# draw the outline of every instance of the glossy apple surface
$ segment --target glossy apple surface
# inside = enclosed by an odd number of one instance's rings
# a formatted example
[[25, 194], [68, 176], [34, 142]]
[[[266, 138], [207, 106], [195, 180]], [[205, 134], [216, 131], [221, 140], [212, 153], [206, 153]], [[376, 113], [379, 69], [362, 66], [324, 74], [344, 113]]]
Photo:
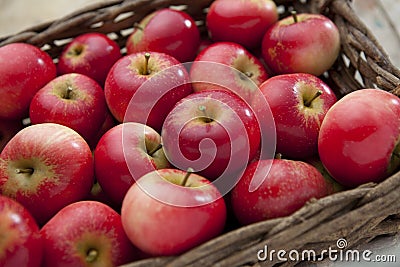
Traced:
[[76, 132], [66, 126], [50, 123], [44, 123], [27, 127], [18, 132], [8, 143], [0, 155], [0, 193], [16, 200], [26, 207], [40, 225], [44, 224], [47, 220], [63, 207], [68, 204], [85, 198], [89, 193], [93, 183], [94, 173], [92, 152], [84, 139]]
[[36, 93], [31, 102], [29, 110], [30, 118], [32, 124], [46, 123], [56, 123], [64, 125], [76, 131], [88, 141], [95, 137], [105, 120], [107, 107], [103, 90], [97, 82], [85, 75], [76, 73], [68, 73], [54, 79]]
[[[241, 224], [245, 225], [269, 219], [287, 216], [298, 210], [308, 201], [313, 198], [320, 198], [332, 193], [332, 185], [326, 181], [322, 175], [316, 168], [309, 164], [299, 161], [280, 159], [274, 159], [272, 160], [263, 160], [254, 162], [249, 165], [240, 180], [232, 191], [231, 196], [232, 207], [235, 215]], [[254, 179], [263, 181], [255, 191], [249, 190], [250, 184]]]
[[169, 167], [170, 165], [165, 156], [162, 149], [153, 152], [161, 143], [161, 137], [155, 130], [143, 124], [131, 122], [127, 122], [116, 126], [105, 133], [98, 143], [94, 151], [95, 173], [96, 177], [104, 192], [119, 206], [120, 206], [125, 195], [131, 185], [142, 176], [147, 173], [157, 169]]
[[106, 35], [101, 33], [92, 32], [88, 33], [82, 34], [73, 39], [63, 50], [59, 58], [57, 66], [58, 75], [62, 75], [68, 73], [79, 73], [87, 76], [93, 79], [103, 86], [107, 75], [112, 66], [118, 59], [122, 57], [118, 44]]
[[126, 43], [127, 51], [128, 54], [139, 52], [148, 51], [160, 52], [168, 54], [180, 61], [182, 63], [191, 61], [195, 58], [200, 42], [200, 34], [196, 24], [192, 17], [183, 11], [170, 9], [171, 8], [164, 8], [148, 14], [135, 28], [134, 31], [129, 37]]
[[118, 266], [137, 259], [138, 250], [133, 246], [127, 237], [122, 226], [121, 217], [118, 213], [105, 204], [95, 201], [80, 201], [71, 204], [65, 207], [61, 210], [44, 225], [40, 231], [44, 244], [44, 258], [43, 267], [63, 266], [66, 267], [84, 266], [88, 267], [93, 266]]
[[165, 154], [168, 160], [176, 167], [184, 170], [192, 168], [208, 179], [214, 180], [225, 174], [237, 171], [244, 167], [250, 160], [254, 158], [260, 145], [260, 130], [257, 119], [249, 105], [234, 93], [224, 90], [208, 90], [192, 94], [180, 101], [169, 114], [164, 123], [161, 135]]
[[203, 90], [222, 89], [232, 91], [239, 95], [250, 104], [252, 97], [258, 93], [258, 86], [268, 78], [266, 71], [261, 62], [253, 55], [241, 45], [231, 42], [218, 42], [210, 45], [206, 48], [202, 50], [196, 58], [191, 67], [190, 74], [193, 84], [193, 88], [195, 92], [205, 91]]
[[262, 39], [267, 29], [278, 20], [277, 6], [272, 0], [257, 0], [253, 1], [239, 0], [235, 1], [227, 0], [215, 0], [210, 6], [206, 19], [207, 28], [211, 37], [215, 41], [228, 41], [237, 43], [244, 46], [248, 49], [252, 49], [261, 46]]
[[312, 74], [318, 76], [322, 74], [330, 68], [336, 60], [339, 54], [340, 48], [340, 35], [337, 27], [330, 19], [323, 15], [319, 14], [310, 14], [305, 13], [297, 15], [297, 23], [292, 16], [286, 17], [277, 22], [268, 29], [263, 38], [262, 45], [262, 51], [263, 57], [266, 63], [275, 74], [294, 73], [300, 72]]
[[148, 125], [158, 131], [160, 131], [165, 118], [176, 102], [193, 92], [189, 79], [189, 75], [183, 65], [179, 63], [176, 59], [164, 53], [152, 52], [146, 57], [147, 52], [141, 52], [128, 55], [116, 62], [110, 71], [106, 81], [104, 91], [108, 107], [115, 118], [120, 122], [138, 122]]
[[0, 47], [0, 95], [1, 101], [0, 114], [0, 118], [12, 120], [23, 119], [28, 116], [29, 110], [29, 104], [35, 93], [51, 80], [56, 77], [56, 67], [51, 57], [46, 53], [33, 45], [22, 43], [13, 43]]
[[327, 170], [335, 180], [344, 185], [350, 187], [354, 187], [369, 182], [380, 182], [398, 169], [400, 162], [398, 155], [399, 151], [400, 129], [400, 101], [397, 97], [387, 92], [376, 89], [363, 89], [351, 93], [340, 99], [328, 112], [321, 126], [318, 143], [318, 147], [321, 161]]
[[43, 244], [39, 232], [39, 228], [36, 222], [32, 216], [24, 206], [12, 199], [5, 196], [0, 195], [0, 231], [1, 235], [0, 242], [0, 266], [5, 267], [25, 266], [28, 267], [40, 267], [41, 265], [43, 252]]
[[[333, 91], [320, 79], [314, 75], [302, 73], [290, 74], [278, 75], [270, 78], [261, 85], [260, 89], [268, 104], [274, 118], [275, 123], [277, 140], [276, 145], [276, 152], [280, 153], [286, 157], [304, 159], [312, 156], [318, 154], [318, 136], [321, 124], [328, 110], [336, 101], [336, 97]], [[261, 113], [266, 101], [256, 97], [251, 105], [257, 113]]]
[[132, 243], [140, 249], [151, 255], [177, 255], [213, 238], [222, 232], [226, 219], [226, 208], [224, 200], [218, 190], [206, 179], [196, 174], [192, 173], [188, 178], [185, 185], [181, 185], [187, 172], [175, 169], [163, 169], [146, 174], [131, 187], [124, 198], [121, 215], [123, 227]]

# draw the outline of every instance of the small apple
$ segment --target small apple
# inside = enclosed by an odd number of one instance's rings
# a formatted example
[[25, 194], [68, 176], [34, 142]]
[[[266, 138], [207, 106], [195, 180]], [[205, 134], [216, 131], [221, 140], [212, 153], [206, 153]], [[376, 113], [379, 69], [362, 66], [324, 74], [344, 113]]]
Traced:
[[122, 55], [119, 47], [117, 43], [104, 34], [95, 32], [82, 34], [74, 38], [63, 50], [58, 59], [57, 70], [59, 75], [70, 73], [79, 73], [87, 76], [93, 79], [103, 86], [107, 75], [113, 65]]
[[377, 89], [362, 89], [348, 94], [339, 100], [331, 108], [327, 113], [322, 123], [318, 140], [318, 149], [321, 161], [332, 177], [341, 184], [348, 187], [354, 187], [369, 182], [380, 182], [397, 170], [400, 165], [399, 153], [400, 149], [399, 143], [400, 137], [400, 101], [398, 97], [390, 93]]
[[7, 144], [0, 155], [0, 194], [13, 198], [25, 206], [41, 226], [60, 209], [68, 204], [85, 198], [92, 187], [94, 174], [93, 159], [92, 153], [86, 141], [75, 131], [65, 126], [52, 123], [44, 123], [26, 127], [17, 133]]
[[[260, 87], [261, 92], [268, 104], [274, 118], [276, 130], [276, 152], [280, 153], [287, 158], [304, 159], [318, 154], [318, 136], [321, 124], [328, 110], [337, 100], [333, 91], [320, 79], [314, 75], [303, 73], [296, 73], [294, 74], [285, 74], [272, 77], [263, 83]], [[264, 108], [265, 100], [260, 98], [255, 98], [251, 105], [258, 114], [263, 115], [262, 109]]]
[[126, 43], [127, 53], [129, 54], [148, 51], [159, 52], [167, 54], [175, 58], [182, 63], [191, 61], [195, 58], [200, 42], [200, 32], [194, 20], [190, 15], [183, 11], [168, 8], [164, 8], [155, 11], [149, 14], [137, 25], [135, 25], [133, 33], [129, 37]]
[[104, 92], [107, 104], [111, 112], [118, 122], [138, 122], [148, 125], [157, 131], [160, 131], [165, 118], [177, 101], [192, 93], [192, 87], [190, 83], [189, 75], [184, 66], [173, 57], [163, 53], [153, 52], [141, 52], [125, 56], [115, 63], [110, 71], [106, 80]]
[[223, 175], [229, 175], [245, 167], [249, 161], [254, 158], [260, 145], [261, 135], [257, 119], [249, 105], [234, 93], [226, 90], [208, 90], [191, 94], [177, 103], [165, 120], [161, 133], [163, 146], [166, 157], [174, 166], [180, 169], [192, 168], [201, 175], [210, 180], [214, 180]]
[[266, 71], [261, 62], [241, 45], [231, 42], [218, 42], [210, 45], [199, 53], [191, 67], [190, 74], [193, 84], [193, 91], [198, 92], [206, 90], [221, 89], [233, 91], [249, 103], [251, 103], [251, 99], [258, 93], [258, 86], [268, 78]]
[[256, 1], [238, 0], [234, 1], [228, 0], [216, 0], [211, 4], [206, 17], [206, 22], [207, 28], [211, 37], [214, 41], [228, 41], [237, 43], [249, 49], [253, 49], [260, 46], [263, 37], [267, 29], [278, 20], [278, 13], [276, 3], [270, 0], [254, 0]]
[[51, 80], [56, 77], [56, 67], [52, 59], [47, 53], [32, 45], [23, 43], [11, 43], [0, 48], [0, 97], [1, 101], [0, 114], [0, 118], [11, 120], [18, 120], [23, 119], [28, 116], [29, 110], [29, 105], [35, 93]]
[[263, 38], [262, 45], [262, 51], [265, 62], [272, 70], [275, 74], [294, 73], [302, 72], [319, 76], [329, 69], [335, 63], [340, 51], [340, 36], [337, 26], [326, 16], [319, 14], [312, 14], [305, 13], [301, 14], [295, 14], [282, 19], [277, 22], [268, 29]]
[[5, 267], [25, 266], [28, 267], [41, 267], [43, 251], [43, 245], [38, 226], [36, 222], [32, 216], [24, 206], [12, 199], [5, 196], [0, 195], [0, 266]]
[[143, 124], [131, 122], [127, 122], [115, 126], [104, 134], [98, 143], [94, 151], [95, 173], [98, 182], [104, 191], [116, 205], [120, 207], [126, 193], [133, 183], [146, 173], [159, 169], [170, 167], [169, 163], [165, 156], [162, 148], [160, 148], [161, 142], [161, 137], [155, 130]]
[[24, 127], [24, 126], [21, 120], [9, 120], [1, 119], [0, 117], [0, 153], [4, 147], [13, 136]]
[[57, 77], [47, 84], [35, 94], [30, 104], [29, 115], [32, 124], [46, 123], [56, 123], [64, 125], [76, 131], [84, 137], [88, 141], [92, 139], [98, 132], [105, 121], [106, 111], [107, 107], [103, 90], [97, 82], [85, 75], [74, 73], [69, 73]]
[[226, 206], [223, 198], [215, 186], [206, 179], [196, 174], [175, 169], [163, 169], [148, 173], [138, 180], [128, 191], [123, 201], [121, 215], [123, 227], [128, 237], [134, 245], [144, 252], [155, 256], [178, 255], [192, 248], [217, 236], [223, 231], [226, 219]]
[[[320, 172], [310, 164], [300, 161], [281, 159], [270, 159], [268, 160], [262, 160], [251, 163], [232, 191], [231, 195], [232, 207], [235, 214], [240, 223], [245, 225], [269, 219], [287, 216], [298, 210], [308, 201], [313, 198], [320, 198], [328, 195], [333, 192], [332, 185], [326, 181]], [[250, 190], [252, 181], [261, 180], [260, 186], [255, 190]]]
[[62, 267], [91, 266], [119, 266], [137, 259], [138, 251], [132, 244], [126, 235], [122, 226], [121, 217], [118, 213], [108, 206], [102, 203], [95, 201], [80, 201], [71, 204], [63, 208], [48, 221], [40, 230], [44, 245], [44, 256], [43, 267], [64, 266]]

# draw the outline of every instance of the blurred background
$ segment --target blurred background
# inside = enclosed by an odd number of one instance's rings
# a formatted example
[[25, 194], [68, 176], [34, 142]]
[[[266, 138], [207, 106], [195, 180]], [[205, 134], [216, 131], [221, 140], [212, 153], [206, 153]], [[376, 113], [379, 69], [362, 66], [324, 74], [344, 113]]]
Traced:
[[[46, 0], [0, 0], [0, 36], [8, 35], [16, 33], [28, 27], [42, 22], [54, 20], [71, 12], [91, 4], [102, 2], [106, 0], [54, 0], [50, 1]], [[396, 66], [400, 67], [400, 23], [398, 18], [400, 17], [400, 7], [399, 0], [353, 0], [353, 5], [360, 18], [367, 24], [377, 37], [390, 56], [392, 61]]]

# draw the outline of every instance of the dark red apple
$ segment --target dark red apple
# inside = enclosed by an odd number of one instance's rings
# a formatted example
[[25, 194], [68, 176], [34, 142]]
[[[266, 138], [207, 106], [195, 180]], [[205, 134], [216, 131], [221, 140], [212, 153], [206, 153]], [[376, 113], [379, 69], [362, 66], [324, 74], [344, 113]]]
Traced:
[[400, 138], [400, 101], [398, 97], [390, 93], [377, 89], [363, 89], [350, 93], [342, 98], [329, 110], [324, 119], [321, 126], [318, 142], [318, 147], [320, 158], [323, 164], [332, 177], [341, 184], [350, 187], [354, 187], [369, 182], [379, 182], [383, 180], [399, 168], [400, 164], [399, 152], [400, 150], [399, 142]]
[[[269, 219], [291, 215], [291, 214], [299, 209], [308, 201], [313, 198], [320, 198], [332, 193], [333, 189], [331, 184], [327, 182], [319, 171], [311, 165], [301, 161], [297, 161], [281, 159], [273, 159], [271, 160], [263, 160], [254, 162], [249, 165], [237, 184], [232, 191], [231, 196], [232, 206], [234, 213], [241, 224], [245, 225]], [[261, 184], [256, 188], [252, 187], [254, 183]]]
[[148, 51], [165, 53], [175, 58], [183, 63], [186, 62], [191, 61], [195, 58], [200, 42], [200, 32], [194, 20], [190, 15], [183, 11], [168, 8], [164, 8], [155, 11], [147, 15], [139, 24], [134, 27], [134, 31], [129, 37], [126, 43], [127, 52], [128, 54]]
[[40, 231], [44, 244], [44, 258], [43, 267], [64, 266], [62, 267], [91, 266], [118, 266], [138, 259], [139, 252], [132, 244], [125, 233], [121, 221], [121, 217], [118, 213], [108, 206], [102, 203], [95, 201], [81, 201], [70, 204], [61, 210], [44, 225]]
[[210, 6], [206, 19], [206, 23], [209, 34], [214, 41], [228, 41], [237, 43], [244, 46], [248, 49], [252, 49], [261, 46], [262, 39], [267, 29], [278, 20], [278, 13], [276, 3], [270, 0], [254, 0], [256, 1], [238, 0], [234, 1], [228, 0], [215, 0]]
[[32, 45], [23, 43], [11, 43], [0, 48], [0, 96], [1, 100], [0, 113], [0, 118], [11, 120], [16, 120], [23, 119], [28, 116], [29, 110], [29, 105], [35, 93], [54, 78], [56, 77], [56, 67], [52, 59], [47, 53]]
[[147, 173], [157, 169], [170, 167], [170, 165], [165, 156], [162, 148], [160, 148], [161, 142], [161, 137], [155, 130], [143, 124], [130, 122], [117, 125], [105, 133], [98, 143], [94, 151], [95, 173], [97, 179], [103, 190], [118, 207], [120, 207], [124, 197], [129, 188], [142, 176]]
[[81, 34], [73, 39], [63, 50], [58, 59], [57, 70], [59, 75], [70, 73], [79, 73], [87, 76], [93, 79], [103, 86], [108, 73], [113, 65], [122, 55], [119, 47], [117, 43], [104, 34], [95, 32], [91, 32], [89, 33]]
[[192, 91], [189, 76], [184, 66], [173, 57], [163, 53], [153, 52], [149, 53], [145, 52], [141, 52], [128, 55], [117, 61], [110, 71], [106, 81], [104, 91], [108, 107], [115, 118], [120, 122], [138, 122], [148, 125], [158, 131], [160, 131], [165, 118], [177, 101], [193, 92]]
[[76, 131], [88, 141], [95, 137], [103, 124], [106, 117], [107, 107], [103, 90], [97, 82], [85, 75], [74, 73], [68, 73], [54, 79], [37, 92], [30, 103], [30, 119], [32, 124], [46, 123], [56, 123], [64, 125]]
[[28, 267], [40, 267], [42, 262], [43, 254], [43, 243], [39, 232], [39, 228], [35, 220], [26, 208], [14, 200], [5, 196], [0, 195], [0, 266], [5, 267], [25, 266]]
[[265, 108], [265, 104], [267, 103], [272, 113], [275, 122], [277, 142], [276, 143], [276, 152], [281, 153], [286, 158], [304, 159], [318, 154], [318, 136], [321, 124], [328, 110], [337, 100], [333, 91], [320, 79], [314, 75], [303, 73], [290, 74], [278, 75], [270, 78], [261, 85], [260, 89], [265, 100], [259, 97], [254, 99], [251, 105], [257, 113], [262, 117], [265, 113], [261, 111]]
[[[255, 156], [260, 146], [261, 135], [258, 121], [249, 105], [234, 93], [226, 90], [206, 90], [188, 96], [180, 101], [169, 114], [164, 123], [161, 134], [164, 151], [167, 158], [173, 165], [180, 169], [192, 168], [208, 179], [214, 180], [220, 177], [228, 177], [245, 167]], [[234, 178], [231, 183], [235, 183]]]

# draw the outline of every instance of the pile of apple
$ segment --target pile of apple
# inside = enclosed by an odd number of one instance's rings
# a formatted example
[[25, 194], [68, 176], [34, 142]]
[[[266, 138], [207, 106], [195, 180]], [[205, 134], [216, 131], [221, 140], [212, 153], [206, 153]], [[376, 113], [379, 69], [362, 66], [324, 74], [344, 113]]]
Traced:
[[0, 47], [0, 266], [116, 266], [146, 257], [178, 255], [235, 227], [292, 214], [309, 201], [369, 182], [380, 182], [396, 171], [400, 164], [400, 101], [396, 96], [378, 89], [362, 89], [338, 99], [334, 92], [324, 81], [327, 71], [335, 63], [340, 51], [340, 38], [337, 27], [328, 17], [315, 14], [295, 14], [280, 19], [276, 4], [270, 0], [216, 0], [211, 4], [206, 17], [208, 36], [203, 38], [194, 19], [182, 10], [166, 8], [155, 11], [133, 26], [133, 31], [122, 49], [106, 35], [93, 32], [76, 36], [54, 61], [45, 51], [29, 44], [13, 43]]

